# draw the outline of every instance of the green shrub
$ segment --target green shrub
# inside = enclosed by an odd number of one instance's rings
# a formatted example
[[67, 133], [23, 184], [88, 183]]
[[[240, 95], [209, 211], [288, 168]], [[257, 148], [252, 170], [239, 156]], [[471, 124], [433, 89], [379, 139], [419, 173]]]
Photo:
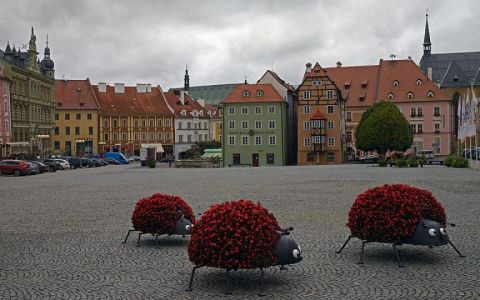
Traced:
[[379, 167], [386, 167], [388, 163], [388, 160], [384, 158], [383, 158], [378, 161]]
[[452, 163], [452, 167], [457, 168], [468, 168], [469, 164], [467, 159], [460, 157], [455, 157]]
[[448, 167], [452, 167], [453, 163], [454, 159], [455, 161], [455, 156], [450, 155], [450, 156], [447, 157], [444, 162], [444, 165]]
[[155, 168], [156, 166], [156, 161], [154, 159], [150, 159], [148, 162], [148, 166], [151, 168]]
[[395, 165], [400, 168], [408, 167], [407, 166], [407, 162], [406, 160], [402, 158], [399, 158], [395, 160]]
[[409, 167], [418, 167], [419, 164], [416, 158], [412, 157], [411, 157], [407, 159], [406, 162]]

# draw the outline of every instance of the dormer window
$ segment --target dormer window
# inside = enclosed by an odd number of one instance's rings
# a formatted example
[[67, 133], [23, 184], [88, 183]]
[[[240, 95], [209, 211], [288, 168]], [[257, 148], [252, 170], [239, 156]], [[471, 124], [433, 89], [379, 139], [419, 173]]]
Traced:
[[258, 90], [257, 89], [256, 94], [258, 97], [262, 97], [264, 94], [263, 90]]
[[199, 114], [201, 116], [203, 116], [203, 111], [200, 111]]
[[368, 80], [366, 78], [365, 80], [361, 82], [361, 86], [362, 88], [366, 88], [368, 84]]
[[392, 93], [388, 93], [387, 95], [387, 99], [391, 99], [390, 100], [394, 98], [394, 94]]
[[407, 98], [409, 99], [413, 99], [414, 96], [412, 92], [408, 92], [407, 94]]
[[314, 86], [318, 86], [322, 84], [321, 80], [315, 80], [312, 82]]
[[399, 85], [399, 81], [398, 80], [394, 80], [392, 84], [394, 87], [398, 87]]
[[244, 90], [243, 92], [243, 96], [245, 97], [249, 97], [250, 93], [248, 90]]
[[181, 113], [182, 116], [186, 116], [187, 113], [186, 110], [182, 110]]
[[435, 94], [431, 91], [430, 90], [427, 94], [428, 99], [429, 98], [432, 98], [434, 95]]
[[417, 79], [416, 84], [418, 86], [422, 85], [422, 80], [421, 79]]

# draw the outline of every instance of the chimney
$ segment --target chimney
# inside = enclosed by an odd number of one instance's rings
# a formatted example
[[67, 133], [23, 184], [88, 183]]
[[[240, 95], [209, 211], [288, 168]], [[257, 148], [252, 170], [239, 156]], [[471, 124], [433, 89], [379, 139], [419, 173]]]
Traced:
[[114, 89], [116, 94], [123, 93], [125, 92], [125, 84], [123, 83], [115, 83], [114, 85]]
[[147, 86], [148, 85], [144, 84], [137, 83], [137, 88], [136, 86], [137, 93], [146, 93], [147, 91]]
[[306, 72], [311, 72], [312, 68], [312, 64], [311, 63], [307, 63], [306, 66]]
[[98, 88], [99, 92], [105, 93], [106, 91], [107, 84], [104, 82], [99, 82], [98, 84]]
[[432, 80], [432, 71], [433, 73], [432, 67], [428, 67], [427, 70], [427, 75], [430, 80]]
[[151, 88], [152, 86], [150, 83], [146, 85], [146, 90], [149, 94], [151, 92]]
[[196, 99], [197, 102], [203, 107], [205, 107], [205, 100], [203, 99]]
[[336, 64], [337, 68], [340, 68], [342, 65], [343, 64], [339, 61], [338, 60]]
[[181, 91], [180, 97], [180, 101], [181, 105], [184, 105], [185, 103], [185, 92], [183, 91]]

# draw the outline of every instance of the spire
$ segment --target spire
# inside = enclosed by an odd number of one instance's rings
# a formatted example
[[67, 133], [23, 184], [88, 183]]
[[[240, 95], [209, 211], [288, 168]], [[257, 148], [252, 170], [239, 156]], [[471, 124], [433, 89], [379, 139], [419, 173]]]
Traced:
[[184, 79], [184, 91], [187, 92], [188, 92], [189, 88], [189, 78], [188, 69], [188, 65], [187, 63], [186, 67]]
[[7, 45], [5, 50], [5, 54], [10, 54], [11, 52], [11, 48], [9, 42], [10, 41], [7, 41]]
[[423, 47], [424, 49], [424, 55], [430, 55], [431, 53], [431, 45], [429, 29], [428, 20], [428, 12], [427, 10], [426, 16], [426, 20], [425, 31]]

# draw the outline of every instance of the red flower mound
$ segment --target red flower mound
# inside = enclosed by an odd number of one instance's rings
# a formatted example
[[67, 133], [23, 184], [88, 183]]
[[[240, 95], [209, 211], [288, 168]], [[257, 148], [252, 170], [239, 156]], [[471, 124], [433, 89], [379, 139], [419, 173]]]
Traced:
[[188, 249], [189, 258], [196, 266], [205, 266], [229, 269], [243, 269], [265, 267], [275, 265], [277, 259], [275, 251], [279, 236], [278, 232], [280, 228], [274, 216], [259, 204], [248, 200], [238, 200], [214, 205], [206, 212], [193, 228]]
[[421, 218], [431, 219], [446, 226], [446, 220], [445, 211], [443, 207], [432, 194], [428, 191], [402, 184], [387, 185], [387, 184], [383, 186], [372, 188], [357, 196], [355, 201], [350, 210], [347, 225], [350, 229], [352, 235], [363, 240], [379, 242], [394, 243], [399, 243], [414, 234], [417, 225]]
[[158, 234], [166, 234], [174, 231], [176, 223], [180, 219], [182, 215], [193, 223], [196, 221], [191, 208], [183, 199], [178, 196], [170, 195], [166, 195], [157, 193], [149, 197], [141, 199], [137, 202], [132, 215], [132, 221], [134, 229], [147, 233]]

